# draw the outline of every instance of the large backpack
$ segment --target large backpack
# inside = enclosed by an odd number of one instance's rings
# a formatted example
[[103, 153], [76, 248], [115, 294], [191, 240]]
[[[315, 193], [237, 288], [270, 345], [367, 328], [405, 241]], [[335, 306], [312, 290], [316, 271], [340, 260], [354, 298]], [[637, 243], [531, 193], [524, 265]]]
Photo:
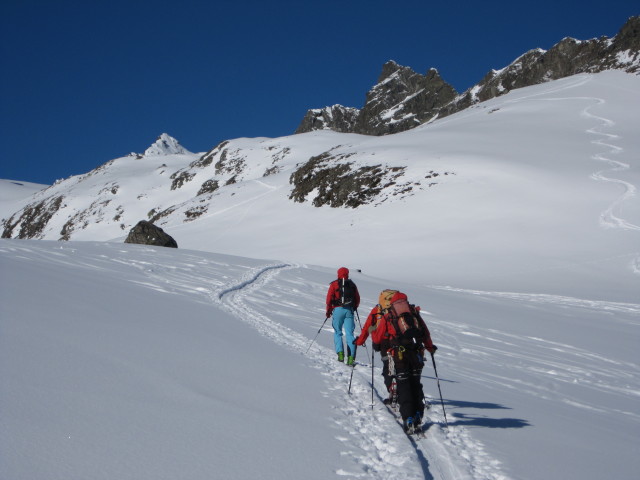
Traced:
[[334, 300], [335, 305], [350, 308], [355, 308], [356, 294], [356, 286], [352, 280], [343, 278], [340, 278], [336, 280], [338, 283], [338, 299]]
[[381, 292], [379, 296], [379, 304], [380, 311], [384, 314], [388, 312], [391, 306], [391, 300], [394, 295], [399, 292], [396, 290], [386, 289]]
[[400, 344], [404, 345], [421, 343], [423, 339], [427, 336], [426, 326], [415, 307], [409, 303], [405, 295], [401, 295], [404, 297], [392, 302], [391, 303], [386, 316], [395, 331], [394, 339]]

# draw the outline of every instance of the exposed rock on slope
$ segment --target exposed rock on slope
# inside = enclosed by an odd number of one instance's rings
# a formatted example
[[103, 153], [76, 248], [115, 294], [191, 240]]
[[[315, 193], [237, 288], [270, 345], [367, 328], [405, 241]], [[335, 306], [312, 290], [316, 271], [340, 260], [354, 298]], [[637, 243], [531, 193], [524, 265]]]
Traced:
[[439, 110], [453, 100], [457, 94], [454, 88], [443, 80], [436, 69], [432, 69], [425, 75], [421, 75], [407, 67], [403, 67], [391, 61], [385, 64], [377, 84], [368, 92], [365, 104], [358, 116], [355, 129], [355, 133], [375, 135], [383, 135], [408, 130], [436, 116]]
[[631, 17], [612, 40], [605, 37], [584, 41], [568, 38], [564, 39], [547, 51], [540, 49], [531, 50], [520, 57], [507, 67], [499, 71], [491, 70], [480, 83], [470, 89], [442, 110], [441, 117], [464, 109], [476, 103], [496, 97], [515, 89], [550, 81], [581, 73], [595, 73], [616, 68], [631, 73], [640, 73], [640, 17]]
[[373, 135], [383, 135], [408, 130], [428, 120], [437, 114], [439, 109], [451, 102], [458, 94], [453, 87], [444, 81], [436, 70], [432, 69], [425, 75], [420, 75], [408, 67], [401, 66], [392, 60], [384, 65], [377, 84], [367, 93], [365, 105], [361, 110], [336, 105], [322, 109], [309, 110], [295, 133], [303, 133], [316, 130], [329, 129], [344, 133], [355, 133]]
[[161, 228], [148, 221], [142, 220], [130, 231], [124, 243], [140, 244], [177, 248], [178, 246], [176, 241]]
[[313, 109], [308, 111], [295, 133], [303, 133], [318, 130], [331, 130], [342, 133], [354, 132], [359, 110], [355, 108], [346, 107], [339, 105], [333, 106], [320, 109]]
[[516, 89], [566, 77], [580, 73], [595, 73], [611, 69], [618, 69], [631, 73], [640, 73], [640, 17], [636, 16], [629, 19], [613, 39], [605, 37], [584, 41], [569, 38], [565, 38], [549, 50], [535, 49], [524, 54], [502, 70], [491, 70], [479, 83], [460, 95], [432, 69], [423, 76], [392, 61], [385, 64], [377, 84], [367, 94], [364, 106], [360, 110], [336, 105], [322, 109], [309, 110], [295, 133], [302, 133], [322, 129], [331, 129], [338, 132], [383, 135], [404, 131], [415, 127], [435, 117], [443, 117], [462, 110], [476, 103], [490, 99]]

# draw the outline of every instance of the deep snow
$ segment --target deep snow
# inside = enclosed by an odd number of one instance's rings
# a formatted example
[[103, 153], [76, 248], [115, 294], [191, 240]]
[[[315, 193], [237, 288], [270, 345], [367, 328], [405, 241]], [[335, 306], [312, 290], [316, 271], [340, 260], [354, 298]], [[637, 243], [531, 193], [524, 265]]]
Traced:
[[[381, 156], [390, 164], [408, 165], [407, 182], [431, 170], [456, 172], [419, 194], [353, 210], [321, 208], [287, 201], [289, 169], [265, 178], [250, 177], [216, 195], [206, 215], [189, 224], [174, 216], [163, 227], [178, 240], [180, 250], [124, 245], [118, 224], [94, 223], [71, 242], [1, 240], [0, 247], [0, 479], [347, 478], [393, 479], [634, 479], [640, 466], [640, 382], [637, 348], [640, 338], [640, 203], [636, 192], [640, 181], [640, 78], [616, 72], [577, 76], [520, 90], [403, 134], [374, 138], [321, 132], [278, 139], [238, 139], [232, 144], [259, 163], [258, 149], [290, 146], [299, 159], [332, 148], [362, 162]], [[382, 404], [381, 378], [376, 365], [373, 409], [369, 365], [356, 366], [352, 395], [346, 394], [350, 370], [333, 360], [331, 328], [326, 327], [305, 354], [323, 320], [326, 289], [340, 265], [348, 266], [362, 294], [362, 322], [383, 288], [400, 288], [422, 307], [439, 350], [436, 355], [449, 426], [445, 428], [432, 368], [423, 371], [424, 388], [433, 404], [427, 438], [413, 443]], [[122, 181], [119, 193], [133, 195], [149, 190], [130, 212], [135, 220], [169, 195], [148, 176], [158, 165], [121, 159], [100, 173], [100, 182]], [[182, 153], [152, 160], [177, 168], [193, 158]], [[72, 178], [78, 196], [68, 204], [87, 202], [93, 191]], [[390, 219], [415, 227], [400, 236], [387, 226]], [[7, 210], [6, 182], [1, 182], [0, 208]], [[56, 239], [63, 220], [50, 230]]]

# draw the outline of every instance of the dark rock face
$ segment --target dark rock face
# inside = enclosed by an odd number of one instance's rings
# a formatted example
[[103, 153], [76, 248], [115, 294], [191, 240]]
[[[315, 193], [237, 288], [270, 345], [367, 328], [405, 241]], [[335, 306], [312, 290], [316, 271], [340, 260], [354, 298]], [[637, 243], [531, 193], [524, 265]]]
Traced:
[[381, 165], [357, 167], [350, 162], [345, 162], [350, 154], [332, 155], [329, 151], [318, 156], [313, 157], [293, 173], [290, 178], [290, 182], [294, 187], [288, 197], [296, 202], [302, 203], [306, 201], [309, 194], [315, 191], [315, 196], [311, 201], [316, 208], [325, 205], [335, 208], [342, 207], [356, 208], [361, 205], [371, 203], [384, 188], [393, 185], [396, 179], [402, 175], [403, 168], [385, 168]]
[[[612, 69], [618, 69], [630, 73], [640, 74], [640, 15], [629, 19], [613, 39], [605, 37], [584, 41], [568, 38], [564, 39], [547, 51], [536, 49], [525, 53], [504, 69], [490, 71], [479, 83], [460, 95], [432, 69], [425, 75], [421, 75], [392, 61], [385, 64], [377, 84], [367, 94], [365, 104], [361, 110], [347, 108], [338, 105], [319, 110], [309, 110], [295, 133], [301, 133], [322, 129], [329, 129], [345, 133], [357, 133], [371, 135], [384, 135], [404, 131], [415, 127], [437, 116], [443, 117], [462, 110], [474, 104], [505, 94], [512, 90], [566, 77], [580, 73], [595, 73]], [[344, 117], [335, 113], [349, 111], [349, 121], [345, 121]]]
[[320, 109], [313, 109], [308, 111], [297, 129], [295, 133], [303, 133], [318, 130], [331, 130], [343, 133], [349, 133], [354, 131], [357, 118], [359, 113], [359, 109], [346, 107], [340, 105], [336, 105]]
[[10, 238], [14, 237], [14, 230], [19, 227], [18, 235], [14, 238], [27, 239], [33, 239], [42, 238], [44, 230], [50, 220], [62, 206], [64, 196], [57, 196], [42, 201], [31, 204], [26, 207], [20, 212], [16, 213], [7, 220], [3, 222], [3, 228], [2, 238]]
[[164, 232], [161, 228], [156, 226], [150, 222], [142, 220], [130, 231], [124, 243], [129, 243], [177, 248], [178, 246], [176, 241], [171, 236]]
[[507, 67], [499, 71], [491, 71], [474, 87], [468, 90], [453, 102], [443, 109], [440, 116], [445, 116], [462, 110], [472, 105], [504, 94], [515, 89], [538, 84], [582, 73], [595, 73], [616, 68], [631, 73], [640, 73], [640, 17], [631, 17], [615, 37], [610, 40], [606, 37], [584, 41], [568, 38], [564, 39], [547, 51], [539, 49], [529, 51], [517, 59]]
[[344, 133], [356, 133], [370, 135], [383, 135], [408, 130], [435, 116], [440, 108], [452, 101], [457, 95], [455, 89], [444, 81], [436, 70], [432, 69], [425, 75], [418, 74], [410, 68], [401, 66], [390, 60], [384, 65], [377, 84], [367, 94], [364, 107], [360, 110], [339, 105], [308, 111], [295, 133], [302, 133], [318, 130], [328, 129]]
[[385, 64], [377, 84], [367, 93], [366, 102], [358, 116], [354, 132], [371, 135], [382, 135], [404, 131], [419, 125], [435, 116], [441, 108], [449, 103], [456, 97], [457, 93], [453, 87], [444, 81], [436, 70], [432, 69], [425, 75], [420, 75], [409, 68], [401, 66], [391, 60]]

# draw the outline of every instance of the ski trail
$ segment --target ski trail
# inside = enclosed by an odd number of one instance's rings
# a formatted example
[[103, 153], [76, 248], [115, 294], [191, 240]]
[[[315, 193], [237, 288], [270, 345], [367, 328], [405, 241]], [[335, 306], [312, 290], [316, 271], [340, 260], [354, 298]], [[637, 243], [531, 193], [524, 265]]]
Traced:
[[[480, 443], [472, 439], [465, 428], [460, 426], [443, 427], [444, 420], [438, 406], [427, 412], [426, 418], [433, 423], [428, 430], [427, 438], [419, 440], [405, 436], [399, 423], [382, 404], [382, 394], [374, 389], [374, 404], [371, 406], [371, 371], [368, 366], [358, 365], [353, 372], [351, 395], [347, 391], [352, 369], [334, 360], [334, 352], [315, 343], [309, 350], [312, 339], [278, 323], [249, 306], [245, 300], [251, 297], [252, 293], [260, 290], [276, 276], [285, 270], [301, 268], [297, 265], [275, 264], [256, 269], [247, 273], [236, 284], [215, 289], [209, 293], [211, 300], [222, 308], [251, 325], [262, 334], [283, 347], [296, 351], [308, 358], [325, 379], [325, 396], [333, 401], [335, 412], [334, 422], [344, 434], [336, 436], [344, 445], [344, 456], [354, 459], [355, 465], [354, 471], [336, 470], [336, 475], [352, 478], [383, 479], [468, 480], [504, 480], [508, 478], [500, 472], [500, 463], [488, 456]], [[378, 366], [374, 375], [379, 377], [381, 372]]]
[[[620, 154], [624, 149], [607, 142], [615, 141], [620, 136], [610, 133], [604, 133], [603, 129], [614, 127], [615, 122], [610, 119], [594, 115], [590, 110], [595, 107], [605, 104], [605, 100], [600, 98], [594, 98], [596, 103], [582, 110], [582, 116], [597, 121], [600, 125], [587, 130], [587, 134], [599, 136], [592, 143], [604, 149], [604, 151], [595, 154], [590, 158], [607, 164], [608, 168], [593, 173], [590, 177], [597, 181], [612, 183], [623, 187], [623, 193], [610, 204], [600, 215], [600, 225], [606, 228], [614, 228], [633, 231], [640, 231], [640, 226], [623, 219], [619, 215], [623, 204], [636, 195], [638, 189], [632, 183], [605, 175], [610, 173], [626, 171], [630, 169], [630, 165], [610, 158], [610, 156]], [[640, 274], [640, 257], [636, 257], [631, 261], [630, 268], [633, 273]]]
[[[380, 413], [375, 411], [367, 413], [359, 399], [365, 394], [366, 388], [354, 381], [351, 396], [346, 391], [351, 370], [342, 364], [336, 364], [329, 352], [316, 345], [305, 355], [312, 359], [315, 367], [325, 378], [326, 390], [323, 395], [334, 400], [336, 407], [336, 423], [345, 434], [336, 438], [344, 444], [344, 455], [359, 459], [359, 472], [337, 470], [335, 474], [352, 478], [390, 479], [432, 479], [428, 472], [423, 470], [415, 455], [397, 455], [403, 448], [385, 425]], [[228, 312], [250, 324], [263, 335], [280, 345], [303, 354], [309, 346], [311, 339], [276, 322], [245, 304], [244, 300], [252, 291], [260, 289], [283, 269], [298, 268], [293, 265], [272, 265], [248, 273], [235, 285], [212, 291], [210, 295], [212, 301]]]
[[609, 168], [594, 173], [590, 176], [595, 180], [614, 183], [622, 186], [625, 192], [613, 202], [600, 216], [600, 223], [606, 228], [620, 228], [630, 230], [640, 231], [640, 227], [617, 216], [617, 212], [625, 201], [636, 195], [637, 189], [633, 184], [619, 179], [611, 178], [606, 176], [604, 172], [616, 172], [628, 170], [630, 165], [610, 158], [605, 155], [616, 155], [622, 153], [623, 149], [615, 145], [605, 142], [619, 139], [618, 135], [603, 132], [602, 129], [613, 127], [615, 124], [612, 120], [592, 114], [590, 110], [595, 107], [605, 103], [603, 99], [595, 98], [596, 103], [586, 108], [582, 112], [582, 116], [598, 121], [602, 125], [597, 127], [593, 127], [587, 130], [587, 133], [603, 137], [590, 142], [606, 149], [604, 153], [593, 154], [592, 158], [601, 162], [607, 163]]
[[[599, 414], [609, 414], [635, 422], [640, 421], [640, 415], [629, 408], [629, 404], [640, 397], [640, 389], [635, 386], [634, 377], [639, 368], [637, 361], [620, 359], [614, 351], [610, 353], [595, 351], [591, 347], [557, 339], [553, 336], [525, 336], [499, 329], [477, 329], [472, 323], [449, 320], [447, 324], [450, 329], [444, 341], [452, 345], [465, 345], [459, 348], [468, 357], [476, 357], [478, 362], [489, 361], [504, 370], [503, 374], [487, 374], [484, 380], [487, 385], [513, 390], [550, 402], [563, 402], [576, 408]], [[489, 298], [502, 298], [523, 306], [528, 303], [541, 305], [549, 314], [567, 308], [584, 310], [584, 319], [606, 316], [608, 327], [632, 329], [640, 327], [640, 304], [585, 300], [563, 296], [470, 290], [448, 287], [431, 286], [430, 288]], [[477, 375], [477, 371], [458, 364], [456, 371], [457, 378], [472, 381]], [[578, 394], [570, 387], [580, 384], [583, 391]]]

